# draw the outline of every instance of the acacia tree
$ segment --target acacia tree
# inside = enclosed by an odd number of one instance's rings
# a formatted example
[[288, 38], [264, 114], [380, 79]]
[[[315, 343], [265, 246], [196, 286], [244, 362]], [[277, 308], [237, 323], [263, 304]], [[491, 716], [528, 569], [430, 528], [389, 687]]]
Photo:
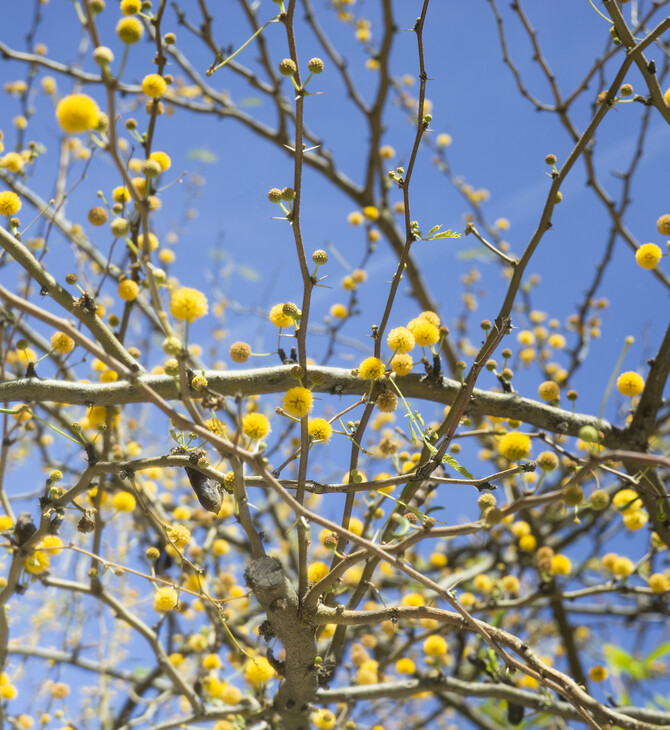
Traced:
[[[449, 160], [451, 137], [431, 116], [442, 100], [425, 96], [434, 78], [459, 74], [427, 63], [443, 42], [444, 6], [419, 3], [291, 0], [226, 4], [77, 0], [73, 4], [36, 2], [26, 28], [27, 50], [7, 31], [0, 43], [6, 78], [0, 168], [3, 440], [0, 449], [3, 546], [0, 624], [0, 710], [11, 727], [293, 728], [500, 727], [616, 727], [640, 730], [669, 726], [666, 613], [670, 589], [666, 383], [670, 367], [670, 334], [656, 316], [637, 369], [622, 366], [633, 339], [616, 323], [603, 335], [604, 294], [627, 302], [626, 287], [605, 285], [619, 250], [651, 303], [634, 309], [630, 329], [643, 331], [649, 306], [661, 307], [670, 283], [661, 260], [670, 222], [663, 191], [635, 205], [631, 196], [637, 172], [656, 182], [663, 159], [644, 165], [648, 133], [670, 121], [670, 95], [661, 86], [669, 62], [667, 1], [586, 4], [579, 10], [601, 47], [567, 92], [521, 2], [485, 8], [522, 107], [543, 115], [522, 117], [528, 133], [539, 124], [564, 137], [534, 165], [547, 175], [529, 232], [506, 242], [509, 219], [491, 220], [487, 190], [471, 186]], [[204, 179], [173, 172], [188, 150], [195, 171], [214, 157], [205, 143], [210, 118], [225, 121], [225, 151], [245, 146], [253, 195], [236, 199], [242, 218], [265, 217], [278, 233], [264, 252], [269, 280], [289, 260], [274, 307], [235, 244], [218, 246], [225, 263], [202, 287], [202, 257], [189, 239]], [[603, 252], [581, 252], [589, 279], [585, 293], [572, 280], [543, 284], [532, 267], [553, 235], [574, 229], [556, 211], [567, 181], [580, 176], [608, 228]], [[593, 144], [616, 122], [635, 143], [618, 181], [601, 172]], [[350, 245], [331, 244], [321, 225], [331, 207], [347, 207]], [[473, 261], [462, 280], [462, 311], [444, 310], [441, 288], [459, 288], [454, 249]], [[624, 343], [622, 356], [589, 371], [589, 351], [597, 342]], [[265, 159], [279, 160], [286, 177], [268, 191], [262, 173]], [[575, 308], [563, 318], [540, 310], [537, 300]], [[424, 251], [440, 251], [440, 270], [419, 263]], [[427, 195], [420, 176], [442, 181], [439, 195]], [[336, 119], [318, 112], [321, 94], [332, 101]], [[522, 43], [533, 51], [533, 67], [515, 57]], [[489, 319], [473, 315], [482, 299]]]

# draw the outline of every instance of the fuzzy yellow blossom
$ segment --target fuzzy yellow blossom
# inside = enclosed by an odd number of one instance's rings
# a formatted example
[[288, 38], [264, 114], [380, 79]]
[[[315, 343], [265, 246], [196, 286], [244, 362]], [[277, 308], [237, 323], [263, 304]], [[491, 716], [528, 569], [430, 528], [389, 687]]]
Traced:
[[117, 292], [119, 296], [123, 301], [130, 302], [136, 300], [139, 295], [140, 288], [138, 283], [131, 279], [123, 279], [118, 285]]
[[269, 319], [274, 326], [278, 328], [283, 328], [291, 326], [293, 323], [293, 319], [283, 312], [284, 304], [280, 303], [272, 307], [269, 314]]
[[619, 556], [614, 561], [612, 567], [612, 571], [617, 578], [625, 578], [629, 576], [634, 572], [635, 568], [633, 561], [627, 557]]
[[563, 349], [566, 345], [566, 340], [564, 336], [558, 333], [554, 333], [549, 336], [547, 343], [548, 345], [556, 349]]
[[121, 10], [122, 14], [127, 16], [137, 14], [141, 9], [141, 0], [121, 0]]
[[371, 206], [365, 206], [362, 211], [365, 218], [372, 221], [376, 221], [379, 217], [379, 210], [375, 206], [369, 205]]
[[63, 548], [63, 541], [59, 536], [55, 535], [47, 535], [40, 541], [40, 548], [49, 548], [48, 552], [53, 555], [57, 555], [61, 553]]
[[310, 581], [317, 582], [323, 579], [329, 572], [329, 568], [324, 562], [320, 561], [313, 561], [308, 568], [308, 578]]
[[642, 392], [644, 385], [644, 380], [637, 372], [629, 371], [621, 374], [617, 380], [617, 388], [620, 393], [625, 396], [635, 396]]
[[208, 310], [208, 305], [206, 296], [198, 290], [186, 287], [180, 287], [172, 292], [170, 307], [170, 311], [175, 318], [181, 320], [191, 323], [207, 314]]
[[309, 435], [312, 440], [326, 443], [330, 440], [333, 431], [330, 423], [326, 419], [320, 418], [309, 420], [308, 430]]
[[399, 353], [394, 356], [390, 362], [390, 366], [393, 372], [400, 376], [406, 375], [412, 370], [413, 364], [412, 358], [409, 354], [403, 353]]
[[296, 417], [301, 418], [307, 415], [311, 412], [313, 405], [313, 396], [310, 390], [301, 386], [297, 386], [288, 390], [284, 396], [283, 401], [283, 408], [288, 414]]
[[359, 366], [359, 377], [366, 380], [377, 380], [383, 377], [385, 370], [385, 364], [378, 358], [374, 357], [370, 357], [361, 362]]
[[254, 440], [259, 440], [265, 438], [271, 430], [270, 423], [267, 417], [259, 413], [249, 413], [243, 417], [242, 428], [244, 434]]
[[112, 501], [113, 508], [120, 512], [132, 512], [136, 506], [136, 500], [134, 496], [128, 492], [120, 491], [115, 494]]
[[164, 172], [168, 170], [171, 166], [171, 159], [168, 154], [162, 151], [155, 151], [150, 154], [150, 159], [156, 162], [160, 165], [162, 171]]
[[438, 342], [440, 337], [439, 327], [427, 319], [419, 317], [409, 322], [407, 327], [413, 335], [416, 343], [419, 347], [431, 346]]
[[553, 402], [558, 400], [560, 393], [560, 389], [557, 383], [550, 381], [545, 381], [538, 387], [538, 394], [541, 399], [548, 402]]
[[172, 543], [177, 549], [182, 551], [187, 547], [191, 540], [191, 533], [189, 529], [183, 525], [179, 524], [173, 524], [167, 528], [167, 533]]
[[140, 20], [132, 16], [123, 18], [116, 24], [116, 33], [120, 40], [128, 45], [136, 43], [142, 38], [144, 32], [144, 28]]
[[388, 334], [387, 339], [387, 344], [392, 351], [399, 353], [409, 353], [415, 347], [415, 340], [414, 336], [410, 330], [404, 327], [393, 328]]
[[64, 355], [68, 354], [73, 351], [75, 344], [74, 340], [63, 332], [56, 332], [51, 338], [51, 345], [53, 349], [57, 354]]
[[244, 678], [249, 685], [256, 686], [265, 683], [275, 676], [275, 671], [271, 666], [266, 658], [262, 657], [257, 657], [246, 662], [244, 666]]
[[96, 102], [90, 97], [84, 94], [72, 94], [61, 99], [56, 108], [56, 117], [61, 129], [67, 133], [78, 133], [93, 129], [97, 126], [100, 116], [100, 111]]
[[337, 718], [333, 712], [325, 708], [321, 708], [312, 714], [310, 718], [317, 730], [331, 730], [337, 725]]
[[555, 575], [569, 575], [572, 568], [571, 560], [566, 556], [562, 554], [556, 554], [551, 557], [551, 572]]
[[0, 515], [0, 533], [10, 529], [14, 526], [13, 520], [7, 515]]
[[0, 214], [9, 217], [16, 215], [21, 208], [22, 204], [18, 195], [11, 191], [0, 192]]
[[531, 448], [531, 441], [529, 436], [520, 432], [512, 431], [504, 436], [500, 442], [498, 449], [501, 455], [505, 458], [511, 461], [515, 461], [527, 457]]
[[441, 656], [447, 653], [448, 648], [446, 640], [441, 635], [431, 635], [424, 641], [423, 648], [425, 655], [434, 657]]
[[606, 680], [608, 676], [608, 672], [607, 668], [603, 666], [598, 665], [590, 668], [589, 671], [589, 677], [591, 681], [596, 682], [601, 682]]
[[28, 555], [24, 562], [24, 568], [29, 574], [38, 575], [48, 570], [50, 563], [50, 558], [47, 552], [37, 550]]
[[348, 223], [354, 226], [358, 226], [362, 224], [364, 220], [364, 215], [356, 210], [348, 215], [347, 219]]
[[655, 593], [663, 593], [670, 590], [670, 580], [663, 574], [659, 573], [655, 573], [650, 575], [648, 581], [649, 588]]
[[174, 588], [167, 586], [161, 586], [155, 591], [153, 606], [155, 611], [162, 613], [174, 610], [178, 604], [178, 593]]
[[118, 186], [112, 190], [112, 197], [115, 202], [122, 203], [126, 203], [130, 201], [131, 197], [128, 189], [122, 186]]
[[400, 674], [413, 674], [416, 670], [415, 663], [411, 659], [407, 657], [403, 657], [396, 662], [395, 667], [396, 671]]
[[167, 87], [166, 82], [162, 76], [158, 74], [149, 74], [144, 77], [141, 85], [144, 94], [151, 98], [159, 98], [164, 94]]
[[452, 142], [452, 136], [446, 133], [442, 133], [437, 135], [436, 141], [439, 147], [444, 147], [449, 146]]
[[642, 245], [636, 250], [635, 257], [637, 264], [642, 268], [648, 270], [655, 269], [663, 254], [660, 247], [652, 243], [647, 243]]
[[344, 304], [336, 303], [331, 306], [329, 315], [337, 319], [346, 319], [349, 314], [348, 308]]
[[4, 156], [2, 160], [2, 164], [5, 168], [11, 172], [17, 173], [21, 172], [24, 166], [24, 161], [21, 155], [15, 152], [9, 152]]

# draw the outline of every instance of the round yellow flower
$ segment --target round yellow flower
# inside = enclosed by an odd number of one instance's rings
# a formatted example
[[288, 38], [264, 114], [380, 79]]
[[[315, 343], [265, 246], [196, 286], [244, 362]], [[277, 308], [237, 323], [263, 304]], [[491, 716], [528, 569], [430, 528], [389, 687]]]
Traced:
[[74, 340], [63, 332], [56, 332], [51, 338], [51, 345], [53, 349], [57, 354], [64, 355], [68, 354], [73, 351], [75, 344]]
[[122, 42], [130, 45], [138, 42], [142, 37], [144, 32], [144, 28], [140, 20], [132, 16], [123, 18], [119, 21], [116, 27], [116, 31], [117, 35]]
[[96, 102], [90, 96], [83, 94], [72, 94], [61, 99], [56, 108], [56, 117], [61, 129], [67, 133], [78, 133], [93, 129], [97, 126], [100, 116], [100, 111]]
[[155, 151], [150, 154], [150, 159], [153, 160], [159, 164], [163, 172], [167, 171], [171, 166], [171, 159], [168, 154], [162, 151]]
[[129, 279], [124, 279], [119, 283], [117, 291], [120, 298], [125, 301], [129, 302], [134, 301], [138, 297], [140, 289], [139, 290], [139, 285], [136, 281]]
[[354, 226], [358, 226], [362, 224], [364, 220], [364, 215], [356, 210], [348, 215], [347, 219], [350, 224]]
[[629, 371], [621, 374], [617, 380], [617, 388], [620, 393], [625, 396], [635, 396], [642, 392], [644, 385], [644, 380], [637, 372]]
[[648, 581], [649, 588], [655, 593], [663, 593], [670, 589], [670, 580], [663, 574], [659, 573], [655, 573], [650, 575]]
[[48, 570], [50, 563], [50, 558], [48, 553], [40, 550], [36, 550], [27, 557], [24, 562], [24, 567], [27, 572], [34, 575], [38, 575]]
[[114, 509], [120, 512], [132, 512], [136, 506], [136, 498], [128, 492], [122, 491], [115, 494], [112, 501], [112, 505]]
[[516, 461], [527, 457], [531, 448], [531, 441], [528, 435], [516, 431], [512, 431], [504, 436], [499, 445], [499, 451], [502, 456], [511, 461]]
[[538, 394], [541, 399], [548, 402], [553, 402], [558, 400], [560, 393], [560, 389], [557, 383], [550, 381], [545, 381], [538, 387]]
[[333, 712], [322, 707], [312, 714], [310, 718], [317, 730], [331, 730], [337, 725], [337, 718]]
[[50, 554], [57, 555], [61, 553], [63, 548], [63, 541], [59, 536], [55, 535], [47, 535], [40, 541], [40, 548], [50, 548], [48, 551]]
[[397, 353], [408, 353], [415, 347], [415, 340], [414, 336], [410, 330], [404, 327], [399, 327], [389, 331], [387, 338], [387, 343], [390, 349]]
[[160, 98], [165, 92], [167, 85], [163, 77], [158, 74], [150, 74], [145, 76], [141, 84], [143, 92], [145, 95], [151, 98]]
[[207, 314], [208, 310], [208, 305], [206, 296], [201, 292], [195, 289], [186, 287], [181, 287], [172, 292], [170, 307], [170, 311], [175, 318], [191, 323]]
[[601, 682], [606, 680], [608, 676], [608, 671], [606, 667], [597, 665], [599, 666], [594, 666], [589, 669], [589, 678], [594, 682]]
[[19, 173], [23, 169], [24, 161], [21, 155], [15, 152], [9, 152], [3, 157], [2, 162], [3, 166], [8, 170], [15, 173]]
[[153, 607], [156, 612], [168, 612], [174, 610], [178, 604], [178, 593], [174, 588], [167, 586], [161, 586], [155, 591]]
[[413, 674], [416, 669], [414, 661], [407, 657], [405, 657], [396, 661], [395, 667], [396, 671], [400, 674]]
[[377, 380], [383, 377], [385, 370], [385, 364], [378, 358], [374, 357], [370, 357], [361, 362], [359, 366], [359, 377], [366, 380]]
[[448, 648], [446, 640], [441, 635], [432, 635], [425, 640], [423, 646], [424, 653], [428, 656], [441, 656], [446, 653]]
[[270, 423], [267, 417], [259, 413], [251, 413], [244, 416], [242, 424], [243, 433], [251, 439], [258, 440], [265, 438], [270, 431], [271, 430]]
[[400, 376], [404, 376], [411, 372], [413, 365], [412, 357], [408, 354], [404, 353], [399, 353], [394, 356], [390, 362], [390, 366], [393, 372]]
[[437, 326], [427, 319], [420, 317], [408, 323], [408, 328], [413, 335], [416, 343], [421, 347], [430, 346], [438, 342], [440, 338], [440, 334], [438, 326]]
[[552, 556], [551, 561], [551, 570], [554, 575], [569, 575], [571, 571], [572, 565], [570, 559], [566, 556], [562, 554], [557, 554]]
[[366, 219], [373, 221], [376, 221], [379, 217], [379, 212], [376, 207], [371, 205], [372, 206], [365, 206], [363, 209], [363, 213]]
[[141, 10], [141, 0], [121, 0], [121, 11], [124, 15], [128, 16], [133, 15], [137, 13]]
[[634, 572], [635, 568], [633, 561], [627, 557], [622, 557], [620, 556], [615, 559], [612, 566], [612, 571], [617, 578], [625, 578], [629, 576]]
[[308, 433], [312, 440], [326, 443], [330, 440], [333, 431], [330, 423], [326, 419], [320, 418], [315, 418], [317, 419], [310, 420], [308, 426]]
[[655, 244], [651, 243], [647, 243], [640, 246], [637, 250], [635, 254], [636, 261], [641, 268], [651, 270], [655, 268], [663, 255], [661, 249]]
[[346, 319], [349, 314], [348, 308], [344, 304], [336, 303], [331, 306], [329, 315], [337, 319]]
[[266, 682], [275, 676], [275, 671], [270, 665], [267, 659], [263, 657], [258, 657], [246, 662], [244, 668], [244, 677], [247, 683], [255, 686]]
[[309, 565], [308, 570], [308, 578], [310, 581], [317, 582], [323, 579], [329, 572], [329, 568], [324, 562], [320, 561], [314, 561]]
[[311, 412], [313, 405], [313, 396], [310, 390], [301, 386], [297, 386], [288, 390], [284, 396], [283, 401], [284, 410], [290, 415], [301, 418], [307, 415]]
[[14, 216], [21, 208], [22, 204], [18, 195], [11, 191], [0, 192], [0, 214], [9, 217]]
[[293, 323], [293, 319], [289, 316], [283, 313], [284, 304], [280, 303], [272, 307], [269, 314], [269, 319], [274, 326], [278, 328], [283, 328], [291, 326]]
[[179, 524], [172, 524], [167, 530], [169, 538], [177, 549], [182, 551], [187, 547], [191, 540], [191, 533], [189, 529], [183, 525]]
[[122, 203], [126, 203], [130, 201], [131, 197], [128, 189], [122, 186], [118, 186], [112, 190], [112, 197], [115, 202]]

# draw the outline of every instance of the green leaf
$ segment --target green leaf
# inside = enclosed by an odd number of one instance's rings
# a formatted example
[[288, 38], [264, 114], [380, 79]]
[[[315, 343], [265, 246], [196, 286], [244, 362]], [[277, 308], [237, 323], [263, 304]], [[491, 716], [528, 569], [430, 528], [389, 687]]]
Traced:
[[427, 238], [430, 239], [432, 235], [438, 231], [442, 226], [441, 224], [433, 227], [428, 231]]
[[648, 676], [645, 664], [635, 658], [635, 657], [619, 647], [608, 644], [604, 646], [603, 650], [605, 655], [614, 675], [627, 675], [634, 679], [640, 680]]
[[216, 154], [205, 148], [193, 148], [187, 154], [187, 159], [190, 160], [199, 161], [208, 164], [213, 164], [218, 161], [218, 157]]
[[260, 279], [260, 275], [257, 270], [247, 265], [237, 265], [236, 268], [237, 273], [243, 278], [249, 281], [257, 281]]
[[249, 108], [254, 107], [258, 107], [262, 105], [262, 101], [260, 97], [250, 96], [251, 97], [246, 97], [242, 99], [238, 102], [238, 106], [243, 107]]
[[653, 651], [646, 657], [645, 662], [648, 665], [657, 659], [670, 651], [670, 642], [666, 642]]
[[457, 239], [461, 238], [461, 234], [452, 232], [449, 228], [449, 230], [440, 232], [432, 236], [429, 236], [427, 240], [450, 239]]
[[468, 479], [474, 480], [474, 476], [453, 457], [445, 454], [442, 458], [442, 461], [450, 466], [463, 476]]

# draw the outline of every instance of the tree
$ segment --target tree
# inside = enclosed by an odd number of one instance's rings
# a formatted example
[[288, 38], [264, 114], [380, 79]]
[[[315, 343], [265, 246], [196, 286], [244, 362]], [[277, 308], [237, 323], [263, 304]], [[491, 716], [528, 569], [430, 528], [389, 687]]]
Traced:
[[[10, 727], [284, 728], [613, 727], [642, 730], [669, 726], [666, 605], [670, 593], [667, 382], [670, 366], [665, 243], [670, 229], [663, 155], [670, 116], [667, 2], [613, 2], [537, 10], [538, 31], [521, 2], [464, 4], [290, 0], [218, 4], [79, 0], [71, 6], [44, 1], [5, 10], [3, 140], [0, 168], [3, 436], [0, 457], [3, 544], [0, 625], [0, 709]], [[460, 167], [472, 178], [489, 174], [492, 194], [465, 181]]]

